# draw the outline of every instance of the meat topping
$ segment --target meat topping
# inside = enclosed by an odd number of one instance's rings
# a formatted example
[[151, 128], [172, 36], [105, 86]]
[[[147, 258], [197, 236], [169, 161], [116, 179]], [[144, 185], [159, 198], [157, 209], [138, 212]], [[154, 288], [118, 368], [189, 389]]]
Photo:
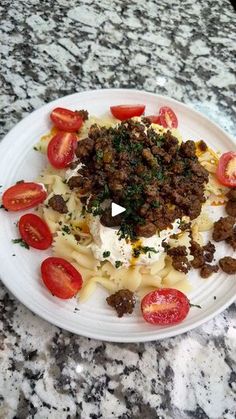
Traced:
[[233, 217], [229, 216], [225, 217], [221, 217], [218, 221], [217, 220], [214, 224], [212, 238], [217, 242], [227, 239], [232, 236], [233, 232], [233, 228], [235, 220]]
[[[82, 188], [82, 192], [93, 196], [96, 214], [99, 206], [101, 217], [103, 210], [102, 204], [106, 198], [126, 208], [126, 212], [122, 214], [119, 233], [121, 237], [135, 238], [139, 235], [150, 237], [158, 231], [170, 228], [175, 220], [185, 215], [194, 220], [200, 213], [202, 205], [205, 201], [204, 193], [205, 185], [208, 179], [208, 173], [200, 164], [196, 155], [195, 143], [191, 141], [179, 145], [178, 140], [169, 132], [159, 134], [150, 125], [131, 120], [127, 120], [112, 128], [100, 127], [94, 124], [90, 129], [87, 138], [78, 142], [76, 153], [78, 159], [77, 163], [83, 162], [83, 167], [78, 170], [78, 175], [86, 178], [85, 186], [77, 176], [68, 181], [70, 188]], [[93, 213], [93, 201], [88, 210]]]
[[167, 250], [167, 254], [172, 257], [172, 266], [178, 271], [180, 271], [186, 273], [190, 270], [191, 266], [188, 260], [187, 255], [188, 255], [187, 251], [186, 246], [180, 246], [172, 248], [171, 248]]
[[218, 272], [219, 268], [217, 265], [210, 265], [206, 263], [206, 264], [203, 265], [200, 270], [200, 276], [203, 278], [208, 278], [213, 273], [214, 273]]
[[233, 230], [233, 231], [232, 235], [225, 240], [233, 249], [234, 250], [236, 250], [236, 225]]
[[229, 200], [226, 204], [225, 207], [226, 213], [231, 216], [234, 217], [236, 217], [236, 201]]
[[219, 260], [219, 264], [221, 268], [225, 273], [230, 274], [235, 274], [236, 272], [236, 259], [231, 257], [224, 257]]
[[88, 111], [84, 110], [77, 110], [79, 111], [75, 111], [83, 120], [84, 121], [88, 120], [89, 116]]
[[230, 190], [226, 195], [229, 200], [232, 201], [236, 202], [236, 188], [232, 189], [230, 189]]
[[66, 202], [62, 196], [60, 195], [54, 195], [49, 199], [48, 204], [52, 209], [62, 214], [64, 214], [68, 212], [68, 208], [67, 207]]
[[134, 293], [127, 289], [122, 289], [111, 295], [106, 299], [107, 303], [116, 310], [118, 317], [122, 317], [125, 314], [131, 314], [133, 311], [135, 304], [135, 300]]

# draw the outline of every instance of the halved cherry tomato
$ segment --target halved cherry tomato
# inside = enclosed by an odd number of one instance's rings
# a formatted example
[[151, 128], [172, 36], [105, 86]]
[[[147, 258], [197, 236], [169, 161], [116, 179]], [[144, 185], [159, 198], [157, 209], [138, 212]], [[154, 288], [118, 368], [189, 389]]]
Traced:
[[151, 123], [162, 125], [161, 124], [160, 116], [158, 115], [149, 115], [144, 117], [147, 118], [150, 120]]
[[224, 154], [220, 157], [216, 173], [217, 178], [221, 184], [222, 184], [229, 187], [236, 187], [236, 152], [230, 152], [232, 151], [224, 153]]
[[71, 298], [76, 295], [81, 288], [83, 283], [82, 278], [79, 272], [67, 261], [61, 258], [55, 257], [50, 257], [42, 262], [41, 267], [41, 272], [43, 281], [45, 285], [53, 295], [63, 299], [67, 299]]
[[83, 120], [80, 115], [76, 112], [63, 108], [57, 107], [59, 108], [56, 108], [51, 112], [50, 117], [56, 127], [60, 130], [69, 132], [73, 132], [78, 131], [81, 127], [83, 123]]
[[19, 221], [19, 229], [21, 237], [28, 245], [32, 247], [40, 250], [44, 250], [50, 247], [52, 242], [52, 235], [47, 225], [41, 218], [34, 214], [26, 214], [21, 217]]
[[73, 159], [75, 150], [77, 143], [77, 136], [73, 133], [59, 132], [50, 140], [47, 150], [47, 154], [49, 161], [53, 167], [59, 169], [64, 168], [70, 164]]
[[172, 109], [168, 107], [161, 107], [159, 111], [160, 121], [161, 125], [166, 128], [177, 128], [178, 126], [178, 120], [176, 115]]
[[166, 325], [176, 324], [182, 321], [187, 315], [189, 311], [190, 307], [189, 301], [187, 297], [181, 292], [175, 289], [163, 288], [151, 292], [144, 297], [141, 302], [141, 308], [144, 319], [149, 323], [163, 326]]
[[41, 203], [46, 199], [47, 195], [46, 191], [41, 184], [30, 182], [21, 182], [7, 189], [4, 193], [2, 197], [2, 202], [5, 209], [12, 211], [17, 211], [26, 209], [34, 207], [40, 203]]
[[127, 105], [111, 106], [110, 108], [112, 115], [116, 118], [120, 120], [124, 120], [129, 119], [136, 116], [140, 116], [144, 113], [145, 109], [145, 105], [139, 104], [137, 105]]

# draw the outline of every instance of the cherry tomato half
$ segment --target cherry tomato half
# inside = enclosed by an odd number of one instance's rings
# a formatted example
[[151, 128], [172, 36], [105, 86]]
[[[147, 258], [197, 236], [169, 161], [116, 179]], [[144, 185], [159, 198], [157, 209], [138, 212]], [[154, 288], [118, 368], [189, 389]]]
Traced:
[[141, 308], [144, 319], [149, 323], [162, 326], [167, 325], [176, 324], [184, 320], [188, 313], [190, 308], [189, 300], [183, 293], [175, 289], [163, 288], [151, 292], [144, 297], [141, 302]]
[[159, 115], [149, 115], [145, 117], [148, 118], [150, 121], [152, 123], [161, 125], [161, 120]]
[[82, 278], [79, 272], [67, 261], [61, 258], [55, 257], [50, 257], [42, 262], [41, 267], [41, 272], [43, 281], [45, 285], [52, 294], [58, 297], [63, 299], [67, 299], [71, 298], [76, 295], [81, 288], [83, 283]]
[[56, 108], [51, 112], [50, 117], [52, 121], [57, 128], [62, 131], [73, 132], [78, 131], [81, 127], [83, 123], [83, 120], [80, 115], [76, 112], [63, 108], [57, 107], [59, 108]]
[[21, 237], [28, 245], [32, 247], [37, 249], [42, 250], [48, 249], [51, 245], [52, 241], [52, 235], [47, 225], [41, 218], [34, 214], [29, 213], [22, 216], [19, 221], [19, 229]]
[[136, 116], [136, 117], [140, 116], [144, 113], [145, 109], [145, 105], [139, 104], [137, 105], [127, 105], [111, 106], [110, 108], [112, 115], [116, 118], [120, 120], [124, 120], [129, 119]]
[[161, 125], [166, 128], [177, 128], [178, 126], [178, 120], [176, 115], [172, 109], [168, 107], [161, 107], [159, 111], [160, 121]]
[[47, 153], [48, 159], [52, 166], [58, 169], [64, 168], [70, 164], [73, 159], [75, 150], [77, 143], [77, 137], [75, 133], [58, 132], [50, 141], [48, 146]]
[[47, 195], [46, 191], [41, 184], [30, 182], [21, 182], [7, 189], [4, 193], [2, 197], [2, 202], [4, 207], [8, 210], [13, 211], [17, 211], [26, 209], [34, 207], [40, 203], [41, 203], [46, 199]]
[[222, 184], [229, 187], [236, 187], [236, 152], [230, 152], [232, 151], [224, 153], [224, 154], [220, 157], [216, 173], [217, 178], [221, 184]]

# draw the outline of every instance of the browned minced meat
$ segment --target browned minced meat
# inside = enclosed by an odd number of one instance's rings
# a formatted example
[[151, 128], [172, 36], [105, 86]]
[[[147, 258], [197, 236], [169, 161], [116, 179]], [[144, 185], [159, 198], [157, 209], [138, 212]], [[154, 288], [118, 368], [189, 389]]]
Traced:
[[88, 120], [89, 115], [88, 112], [89, 111], [83, 110], [74, 111], [76, 112], [76, 113], [80, 115], [80, 116], [83, 120], [84, 121]]
[[122, 317], [125, 314], [131, 314], [133, 311], [135, 304], [135, 300], [134, 293], [127, 289], [122, 289], [111, 295], [106, 299], [107, 303], [117, 311], [117, 313], [118, 317]]
[[188, 260], [187, 255], [188, 255], [187, 251], [186, 246], [180, 246], [172, 248], [171, 248], [167, 250], [167, 254], [172, 257], [172, 266], [178, 271], [180, 271], [186, 273], [190, 270], [191, 266]]
[[222, 217], [217, 221], [214, 223], [213, 229], [213, 233], [212, 236], [215, 241], [218, 242], [226, 239], [232, 236], [233, 232], [233, 228], [235, 221], [235, 220], [233, 217], [229, 216], [225, 217]]
[[[97, 201], [101, 204], [104, 200], [108, 199], [128, 209], [122, 215], [120, 230], [123, 234], [149, 237], [156, 233], [171, 226], [177, 218], [181, 218], [185, 215], [194, 220], [200, 213], [202, 205], [205, 200], [204, 194], [205, 184], [208, 179], [208, 173], [200, 164], [196, 156], [195, 142], [189, 141], [180, 145], [178, 141], [169, 131], [159, 135], [147, 122], [145, 126], [137, 121], [127, 120], [113, 128], [107, 128], [94, 125], [90, 128], [87, 138], [78, 142], [76, 153], [78, 163], [82, 161], [83, 165], [78, 171], [78, 175], [86, 178], [86, 187], [82, 186], [83, 193], [93, 197], [95, 204], [91, 201], [89, 211], [101, 216], [103, 209], [97, 210]], [[68, 181], [70, 188], [78, 188], [80, 193], [81, 181], [77, 178], [72, 178]], [[110, 227], [111, 221], [110, 217], [103, 216], [103, 223]], [[97, 212], [92, 212], [95, 207]]]
[[225, 241], [234, 249], [232, 250], [236, 250], [236, 227], [234, 227], [233, 231], [232, 236], [228, 237]]
[[203, 278], [207, 278], [213, 273], [214, 273], [218, 272], [219, 268], [217, 265], [210, 265], [206, 263], [206, 264], [203, 265], [200, 270], [200, 276]]
[[229, 200], [236, 202], [236, 188], [232, 189], [226, 194], [226, 195]]
[[210, 242], [208, 242], [204, 247], [203, 245], [204, 257], [205, 261], [209, 263], [210, 261], [211, 263], [214, 257], [214, 254], [216, 249], [214, 244]]
[[208, 148], [206, 143], [202, 140], [200, 140], [198, 144], [198, 148], [202, 151], [205, 152], [203, 151], [207, 151]]
[[206, 262], [212, 262], [214, 256], [215, 250], [215, 245], [210, 242], [208, 242], [205, 246], [201, 246], [196, 242], [192, 240], [191, 241], [190, 251], [191, 255], [195, 258], [191, 261], [191, 265], [196, 269], [201, 268], [205, 263]]
[[64, 214], [68, 212], [68, 209], [66, 203], [64, 199], [61, 195], [54, 195], [49, 199], [48, 204], [51, 208], [58, 212], [62, 214]]
[[196, 242], [192, 240], [191, 242], [190, 251], [191, 255], [195, 258], [191, 261], [191, 265], [196, 269], [201, 268], [205, 263], [204, 253], [204, 249]]
[[225, 207], [226, 213], [231, 216], [234, 217], [236, 217], [236, 201], [229, 200], [226, 204]]
[[91, 179], [84, 177], [77, 175], [79, 176], [74, 176], [69, 179], [68, 184], [71, 189], [76, 188], [77, 188], [80, 193], [81, 194], [83, 195], [88, 193], [90, 190], [92, 186], [92, 179]]
[[236, 259], [231, 257], [224, 257], [219, 260], [219, 264], [221, 268], [225, 273], [230, 274], [235, 274], [236, 272]]

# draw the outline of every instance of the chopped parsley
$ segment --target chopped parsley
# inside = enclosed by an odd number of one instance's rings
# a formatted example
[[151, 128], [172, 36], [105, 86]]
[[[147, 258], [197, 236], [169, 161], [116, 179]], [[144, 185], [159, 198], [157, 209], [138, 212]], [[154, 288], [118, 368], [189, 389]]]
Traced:
[[117, 269], [123, 265], [123, 262], [119, 261], [115, 261], [115, 266]]
[[108, 258], [110, 255], [110, 251], [104, 251], [103, 254], [103, 258]]
[[103, 151], [100, 149], [96, 151], [96, 159], [99, 161], [103, 159]]
[[14, 244], [18, 244], [22, 247], [27, 248], [25, 249], [29, 249], [29, 245], [22, 239], [20, 238], [18, 239], [12, 239], [12, 241]]
[[67, 234], [70, 234], [71, 233], [70, 228], [66, 225], [65, 224], [62, 228], [62, 231]]
[[145, 254], [149, 253], [148, 254], [149, 259], [151, 256], [151, 252], [154, 253], [158, 253], [155, 249], [154, 247], [143, 246], [139, 246], [133, 249], [133, 257], [137, 258], [141, 255], [139, 254]]

